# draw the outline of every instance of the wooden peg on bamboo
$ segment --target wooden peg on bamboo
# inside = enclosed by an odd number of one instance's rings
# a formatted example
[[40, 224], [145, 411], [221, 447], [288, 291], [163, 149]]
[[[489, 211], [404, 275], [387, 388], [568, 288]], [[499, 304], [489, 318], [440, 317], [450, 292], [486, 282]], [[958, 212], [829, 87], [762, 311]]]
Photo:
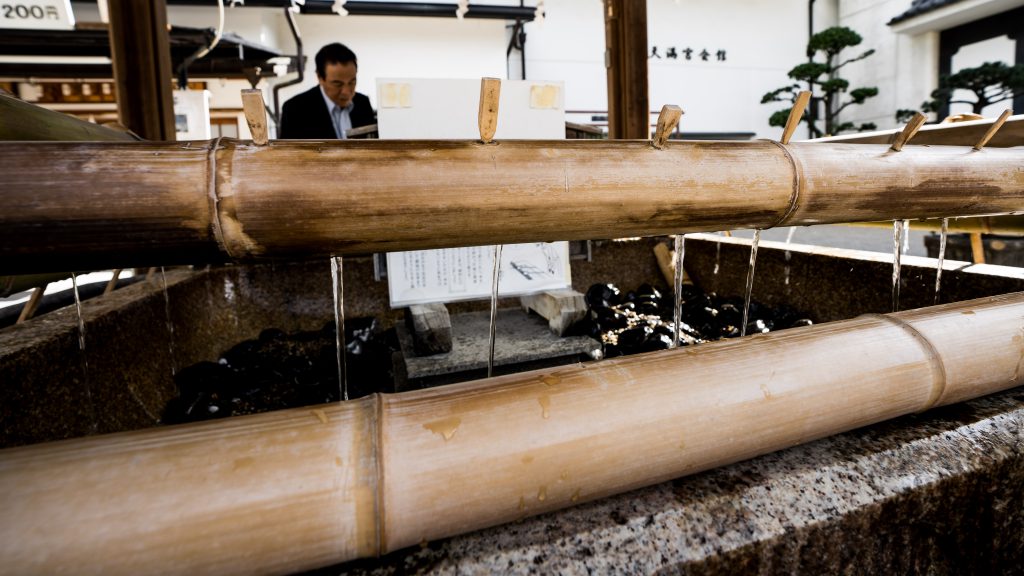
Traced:
[[1011, 109], [1006, 109], [1001, 114], [993, 123], [979, 141], [972, 149], [980, 151], [990, 140], [1002, 126], [1011, 114]]
[[785, 145], [789, 143], [804, 114], [806, 108], [811, 98], [811, 91], [801, 91], [797, 96], [794, 102], [794, 105], [790, 111], [783, 133], [782, 138], [780, 142]]
[[108, 282], [103, 292], [104, 295], [108, 294], [114, 290], [119, 280], [120, 275], [122, 271], [121, 267], [113, 270], [112, 277]]
[[48, 284], [43, 284], [45, 285], [38, 286], [34, 289], [29, 299], [25, 304], [16, 322], [17, 325], [24, 322], [31, 318], [37, 310]]
[[501, 83], [500, 79], [494, 78], [482, 78], [481, 83], [480, 98], [478, 116], [480, 138], [483, 143], [489, 143], [493, 141], [497, 126], [500, 91]]
[[267, 145], [269, 140], [266, 109], [263, 97], [262, 90], [256, 89], [243, 89], [241, 92], [243, 105], [243, 109], [246, 120], [251, 133], [253, 143], [258, 146], [262, 146]]
[[895, 139], [891, 146], [890, 151], [899, 152], [914, 136], [925, 122], [927, 118], [924, 114], [917, 112], [915, 114], [900, 133], [896, 135]]
[[664, 105], [658, 117], [655, 136], [652, 142], [653, 146], [658, 149], [662, 149], [670, 135], [676, 128], [683, 113], [680, 107], [673, 105]]

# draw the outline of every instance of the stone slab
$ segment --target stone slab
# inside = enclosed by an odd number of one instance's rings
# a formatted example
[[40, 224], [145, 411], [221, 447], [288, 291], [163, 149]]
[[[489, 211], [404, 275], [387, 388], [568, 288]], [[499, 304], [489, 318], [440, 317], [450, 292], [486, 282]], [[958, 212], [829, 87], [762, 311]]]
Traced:
[[[549, 358], [582, 355], [596, 358], [600, 353], [600, 345], [593, 339], [583, 336], [560, 337], [552, 334], [544, 318], [528, 314], [520, 309], [501, 309], [497, 314], [494, 364], [500, 366], [525, 363]], [[448, 353], [419, 357], [415, 356], [410, 338], [401, 336], [403, 330], [399, 330], [407, 377], [413, 379], [477, 370], [488, 367], [490, 311], [479, 311], [451, 315], [452, 335], [452, 350]]]

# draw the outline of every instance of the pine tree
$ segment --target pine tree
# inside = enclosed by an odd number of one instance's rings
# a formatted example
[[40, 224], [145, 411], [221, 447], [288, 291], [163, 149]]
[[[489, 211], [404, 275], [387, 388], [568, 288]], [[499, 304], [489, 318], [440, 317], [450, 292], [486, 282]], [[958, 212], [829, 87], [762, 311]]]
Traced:
[[[813, 138], [837, 134], [850, 129], [869, 130], [877, 128], [873, 123], [865, 123], [857, 126], [851, 122], [839, 122], [839, 114], [849, 106], [863, 104], [867, 99], [878, 95], [878, 87], [862, 87], [849, 90], [849, 82], [838, 75], [838, 71], [848, 64], [867, 58], [875, 52], [870, 49], [853, 58], [838, 60], [843, 49], [859, 45], [863, 37], [847, 27], [832, 27], [811, 36], [806, 52], [811, 62], [799, 64], [789, 71], [788, 76], [798, 82], [764, 94], [761, 104], [776, 102], [794, 102], [798, 93], [803, 89], [807, 89], [818, 95], [813, 99], [824, 104], [824, 130], [819, 128], [811, 115], [805, 115], [803, 119], [807, 124]], [[792, 107], [774, 112], [768, 121], [771, 126], [784, 127]], [[825, 57], [824, 63], [813, 60], [822, 51]], [[849, 99], [843, 103], [842, 98], [843, 93], [849, 94]]]

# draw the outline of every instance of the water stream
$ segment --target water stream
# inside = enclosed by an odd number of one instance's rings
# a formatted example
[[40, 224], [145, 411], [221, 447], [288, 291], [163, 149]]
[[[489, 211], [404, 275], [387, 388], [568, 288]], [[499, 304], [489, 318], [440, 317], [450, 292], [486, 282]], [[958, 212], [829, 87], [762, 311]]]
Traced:
[[936, 272], [935, 291], [933, 304], [937, 305], [940, 301], [940, 296], [941, 278], [943, 269], [948, 233], [948, 218], [943, 218], [941, 222], [940, 240], [938, 252], [938, 256]]
[[674, 348], [678, 347], [680, 342], [680, 338], [682, 307], [682, 288], [684, 272], [685, 240], [685, 234], [677, 234], [674, 239], [674, 316], [672, 347]]
[[501, 244], [494, 246], [494, 258], [492, 278], [492, 284], [489, 331], [487, 374], [488, 378], [492, 377], [493, 373], [496, 332], [496, 320], [500, 273], [500, 267], [502, 248]]
[[176, 373], [175, 349], [174, 346], [175, 337], [174, 328], [171, 317], [171, 312], [169, 300], [168, 287], [164, 268], [162, 265], [160, 270], [163, 294], [165, 305], [165, 320], [168, 333], [168, 346], [170, 357], [171, 370], [172, 378]]
[[[786, 263], [784, 269], [784, 283], [788, 295], [789, 291], [790, 277], [790, 270], [791, 252], [787, 249], [784, 253], [785, 261]], [[795, 226], [790, 226], [785, 241], [787, 246], [791, 243], [797, 227]]]
[[744, 304], [741, 328], [741, 337], [746, 335], [752, 288], [753, 284], [758, 247], [760, 238], [761, 230], [755, 230], [752, 238], [751, 251], [745, 290]]
[[78, 343], [81, 354], [82, 366], [82, 375], [85, 391], [91, 417], [90, 427], [92, 432], [98, 431], [98, 423], [95, 406], [91, 392], [91, 387], [89, 381], [89, 367], [87, 357], [85, 351], [85, 328], [82, 311], [81, 301], [79, 293], [76, 273], [71, 274], [73, 293], [77, 313], [78, 329]]
[[332, 283], [334, 306], [335, 333], [338, 377], [340, 394], [343, 401], [349, 400], [348, 391], [346, 357], [345, 326], [345, 320], [343, 294], [343, 264], [342, 257], [331, 257], [331, 263]]
[[900, 280], [901, 268], [901, 261], [903, 238], [906, 220], [895, 220], [893, 224], [893, 261], [892, 284], [892, 311], [896, 313], [899, 309]]

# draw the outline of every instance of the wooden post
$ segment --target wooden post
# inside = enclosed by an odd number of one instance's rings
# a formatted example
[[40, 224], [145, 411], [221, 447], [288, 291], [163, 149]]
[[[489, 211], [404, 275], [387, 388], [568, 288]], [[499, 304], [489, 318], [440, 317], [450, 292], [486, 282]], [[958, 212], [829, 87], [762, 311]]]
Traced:
[[171, 64], [165, 0], [107, 0], [110, 23], [109, 32], [118, 110], [121, 124], [142, 137], [150, 140], [175, 141], [175, 130], [171, 84], [174, 74]]
[[256, 89], [242, 89], [241, 94], [243, 106], [243, 111], [252, 136], [253, 143], [258, 146], [264, 146], [269, 142], [267, 116], [262, 90]]
[[971, 246], [973, 263], [976, 264], [983, 264], [986, 262], [984, 252], [983, 236], [981, 232], [973, 232], [969, 234]]
[[1020, 338], [1024, 294], [1012, 294], [887, 315], [878, 315], [588, 364], [540, 370], [455, 385], [204, 423], [98, 436], [0, 451], [0, 571], [10, 574], [292, 573], [397, 549], [562, 508], [720, 466], [859, 427], [1023, 385]]
[[497, 128], [497, 124], [499, 105], [501, 81], [496, 78], [481, 78], [480, 98], [478, 112], [478, 123], [481, 141], [486, 144], [492, 142]]
[[646, 0], [604, 0], [606, 43], [605, 61], [608, 83], [608, 123], [610, 139], [650, 139], [650, 117], [647, 68], [648, 60]]

